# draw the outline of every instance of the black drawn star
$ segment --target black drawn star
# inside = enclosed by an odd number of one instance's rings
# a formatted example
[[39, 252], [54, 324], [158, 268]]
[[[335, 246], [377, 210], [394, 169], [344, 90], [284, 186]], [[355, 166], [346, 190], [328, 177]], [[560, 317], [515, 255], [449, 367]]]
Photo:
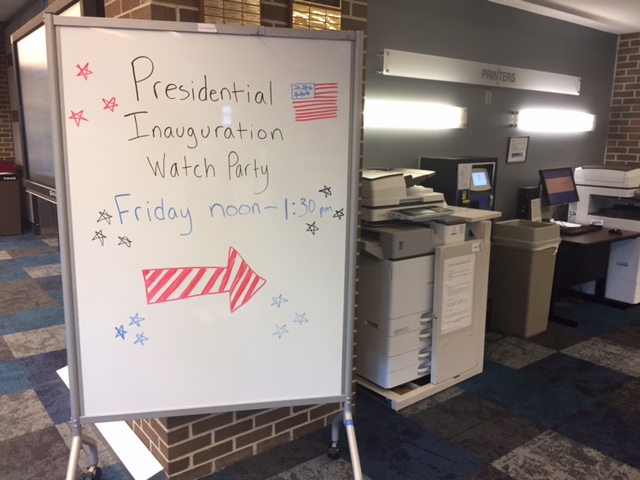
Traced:
[[315, 236], [316, 232], [320, 229], [315, 225], [315, 222], [311, 223], [313, 224], [306, 223], [307, 227], [308, 227], [306, 231], [310, 232], [311, 233]]
[[292, 321], [301, 325], [304, 323], [308, 323], [309, 321], [306, 317], [306, 313], [302, 313], [302, 314], [295, 313], [296, 317], [296, 319]]
[[102, 230], [98, 230], [100, 231], [96, 231], [94, 237], [93, 236], [92, 241], [95, 240], [99, 240], [101, 244], [101, 246], [104, 246], [104, 241], [107, 237], [103, 234]]
[[136, 334], [136, 340], [134, 341], [134, 345], [139, 343], [140, 344], [143, 346], [144, 346], [144, 342], [149, 340], [148, 338], [144, 336], [144, 333], [140, 334]]
[[129, 325], [130, 326], [135, 324], [135, 325], [139, 327], [141, 326], [140, 323], [145, 320], [144, 318], [140, 317], [138, 313], [136, 313], [135, 316], [131, 317], [129, 317], [131, 321]]
[[125, 340], [125, 336], [127, 332], [127, 331], [124, 330], [124, 326], [122, 325], [119, 327], [115, 327], [117, 333], [115, 337], [116, 338], [120, 337], [123, 340]]
[[334, 213], [333, 217], [339, 219], [337, 220], [341, 220], [344, 215], [344, 209], [339, 209]]
[[287, 329], [286, 331], [286, 325], [281, 326], [281, 327], [276, 324], [276, 332], [273, 333], [273, 335], [277, 335], [280, 340], [285, 333], [289, 333]]
[[332, 188], [325, 185], [324, 185], [323, 189], [319, 190], [319, 192], [324, 194], [325, 196], [325, 198], [332, 195], [331, 189]]
[[108, 214], [106, 210], [102, 210], [104, 211], [99, 212], [99, 217], [97, 221], [97, 223], [102, 221], [106, 221], [110, 226], [111, 222], [112, 215]]
[[285, 304], [288, 300], [283, 297], [281, 293], [280, 295], [276, 297], [272, 297], [272, 302], [271, 306], [274, 306], [281, 307], [284, 302]]
[[118, 237], [120, 241], [118, 244], [119, 245], [125, 245], [130, 248], [132, 243], [132, 241], [125, 236], [118, 236]]

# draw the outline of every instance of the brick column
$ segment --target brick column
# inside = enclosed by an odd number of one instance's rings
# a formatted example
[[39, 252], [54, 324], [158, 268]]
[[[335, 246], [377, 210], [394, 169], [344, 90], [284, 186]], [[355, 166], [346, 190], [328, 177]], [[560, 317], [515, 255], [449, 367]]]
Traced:
[[610, 117], [608, 138], [605, 159], [606, 164], [624, 164], [628, 162], [640, 163], [640, 33], [621, 35], [619, 41]]
[[9, 91], [9, 83], [7, 66], [7, 60], [9, 52], [6, 50], [9, 46], [5, 44], [5, 39], [4, 26], [0, 24], [0, 52], [3, 52], [0, 56], [0, 161], [15, 161], [15, 157], [11, 109]]

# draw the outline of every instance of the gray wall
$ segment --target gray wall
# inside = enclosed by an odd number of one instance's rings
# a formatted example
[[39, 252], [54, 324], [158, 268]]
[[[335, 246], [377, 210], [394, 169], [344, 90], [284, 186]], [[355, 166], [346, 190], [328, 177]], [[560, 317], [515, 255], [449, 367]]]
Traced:
[[[515, 218], [517, 187], [538, 184], [538, 169], [559, 166], [576, 166], [604, 163], [611, 95], [618, 36], [481, 0], [368, 0], [366, 98], [426, 101], [436, 101], [469, 108], [467, 129], [439, 131], [364, 130], [364, 168], [387, 167], [416, 167], [418, 156], [490, 156], [498, 158], [495, 210], [503, 212], [503, 219]], [[386, 48], [582, 77], [580, 96], [576, 96], [385, 76], [376, 73], [381, 63], [377, 54]], [[555, 107], [585, 110], [597, 116], [596, 132], [546, 134], [511, 128], [512, 112], [526, 107]], [[505, 164], [509, 137], [530, 136], [526, 163]], [[491, 105], [485, 105], [485, 93], [491, 91]]]

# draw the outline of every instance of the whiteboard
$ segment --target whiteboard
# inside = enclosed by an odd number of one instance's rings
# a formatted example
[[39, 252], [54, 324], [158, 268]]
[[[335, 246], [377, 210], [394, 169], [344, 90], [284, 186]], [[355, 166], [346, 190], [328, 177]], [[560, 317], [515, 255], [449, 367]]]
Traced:
[[357, 133], [359, 129], [359, 35], [232, 27], [224, 34], [215, 26], [120, 20], [56, 18], [50, 46], [55, 53], [59, 97], [60, 157], [64, 189], [61, 244], [68, 235], [70, 279], [81, 416], [86, 419], [168, 415], [345, 400], [345, 371], [351, 367], [344, 348], [352, 342], [353, 281], [357, 194]]

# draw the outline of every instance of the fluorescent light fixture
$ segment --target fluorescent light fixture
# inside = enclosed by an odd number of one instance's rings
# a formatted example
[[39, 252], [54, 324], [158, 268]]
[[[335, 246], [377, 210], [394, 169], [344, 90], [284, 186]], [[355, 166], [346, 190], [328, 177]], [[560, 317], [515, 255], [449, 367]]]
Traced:
[[467, 109], [453, 106], [418, 102], [400, 101], [374, 100], [366, 99], [364, 110], [364, 128], [395, 129], [410, 129], [417, 130], [466, 128], [467, 118]]
[[525, 109], [514, 113], [514, 125], [518, 128], [523, 130], [545, 132], [576, 132], [593, 131], [595, 127], [595, 115], [582, 112], [557, 109]]

